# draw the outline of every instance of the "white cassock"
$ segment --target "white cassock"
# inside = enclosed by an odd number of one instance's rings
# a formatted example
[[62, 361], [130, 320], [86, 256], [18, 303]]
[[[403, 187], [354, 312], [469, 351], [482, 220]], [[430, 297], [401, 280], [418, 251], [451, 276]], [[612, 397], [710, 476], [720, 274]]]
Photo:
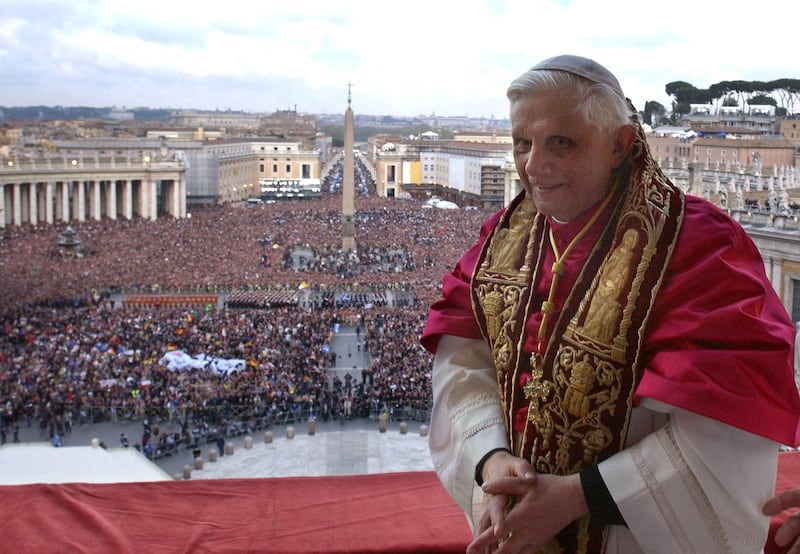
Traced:
[[[769, 518], [761, 514], [761, 506], [773, 495], [777, 470], [778, 443], [717, 421], [645, 397], [632, 412], [626, 448], [597, 466], [628, 527], [612, 526], [605, 554], [671, 554], [762, 553], [769, 529]], [[433, 407], [429, 438], [434, 467], [445, 488], [465, 512], [472, 528], [477, 521], [481, 508], [482, 493], [474, 481], [475, 465], [490, 449], [509, 447], [491, 352], [484, 341], [444, 335], [439, 341], [433, 365]]]

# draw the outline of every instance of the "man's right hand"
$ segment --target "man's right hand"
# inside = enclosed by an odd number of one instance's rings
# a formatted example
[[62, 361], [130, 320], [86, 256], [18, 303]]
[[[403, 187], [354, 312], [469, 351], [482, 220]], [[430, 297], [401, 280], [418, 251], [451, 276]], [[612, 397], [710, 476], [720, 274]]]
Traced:
[[[536, 481], [536, 475], [530, 463], [505, 451], [500, 450], [490, 456], [484, 463], [481, 476], [484, 483], [510, 477], [519, 479], [522, 484], [533, 485]], [[505, 514], [508, 507], [513, 498], [506, 494], [493, 494], [485, 493], [483, 501], [484, 509], [474, 533], [478, 536], [490, 527], [494, 527], [494, 534], [499, 537], [506, 536], [505, 523]]]

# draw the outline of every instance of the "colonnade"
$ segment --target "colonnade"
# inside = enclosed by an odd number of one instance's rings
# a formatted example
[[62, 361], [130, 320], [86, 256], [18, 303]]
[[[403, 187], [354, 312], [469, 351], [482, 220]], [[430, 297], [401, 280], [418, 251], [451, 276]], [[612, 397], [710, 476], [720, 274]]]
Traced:
[[67, 167], [60, 171], [49, 165], [48, 169], [39, 169], [33, 163], [15, 162], [0, 168], [0, 228], [16, 225], [62, 222], [141, 217], [146, 219], [155, 220], [161, 212], [177, 218], [186, 217], [186, 187], [185, 168], [182, 164], [168, 163], [159, 167], [147, 166], [138, 171], [127, 168], [118, 171], [113, 164], [97, 164], [91, 169]]

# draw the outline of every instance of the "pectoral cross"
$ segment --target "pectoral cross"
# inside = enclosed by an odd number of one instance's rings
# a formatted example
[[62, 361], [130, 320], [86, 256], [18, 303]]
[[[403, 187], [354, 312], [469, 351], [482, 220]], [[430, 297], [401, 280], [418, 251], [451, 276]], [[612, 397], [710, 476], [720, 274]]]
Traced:
[[529, 381], [523, 386], [523, 390], [525, 397], [529, 402], [528, 419], [538, 427], [545, 421], [540, 412], [540, 403], [546, 400], [552, 387], [552, 384], [543, 380], [543, 372], [541, 360], [541, 355], [537, 354], [532, 355], [532, 375]]

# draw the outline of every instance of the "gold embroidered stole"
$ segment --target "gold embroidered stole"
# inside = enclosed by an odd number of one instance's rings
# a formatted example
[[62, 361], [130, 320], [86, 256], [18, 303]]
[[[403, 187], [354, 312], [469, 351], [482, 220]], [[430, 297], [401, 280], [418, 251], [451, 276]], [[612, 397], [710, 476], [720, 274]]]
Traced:
[[[524, 351], [526, 322], [541, 306], [534, 306], [535, 284], [541, 277], [541, 265], [546, 239], [546, 219], [523, 193], [513, 201], [485, 243], [473, 275], [471, 287], [473, 311], [494, 356], [501, 401], [513, 453], [529, 460], [537, 472], [561, 475], [573, 474], [622, 450], [627, 434], [634, 392], [641, 377], [639, 358], [646, 323], [678, 235], [683, 215], [683, 195], [661, 173], [640, 136], [632, 162], [621, 182], [629, 182], [626, 190], [617, 191], [616, 205], [609, 220], [583, 266], [551, 332], [541, 362]], [[606, 530], [588, 525], [588, 516], [572, 523], [543, 552], [603, 552]], [[514, 432], [515, 416], [526, 405], [528, 409], [524, 433]], [[523, 388], [520, 379], [526, 373], [533, 376]]]

